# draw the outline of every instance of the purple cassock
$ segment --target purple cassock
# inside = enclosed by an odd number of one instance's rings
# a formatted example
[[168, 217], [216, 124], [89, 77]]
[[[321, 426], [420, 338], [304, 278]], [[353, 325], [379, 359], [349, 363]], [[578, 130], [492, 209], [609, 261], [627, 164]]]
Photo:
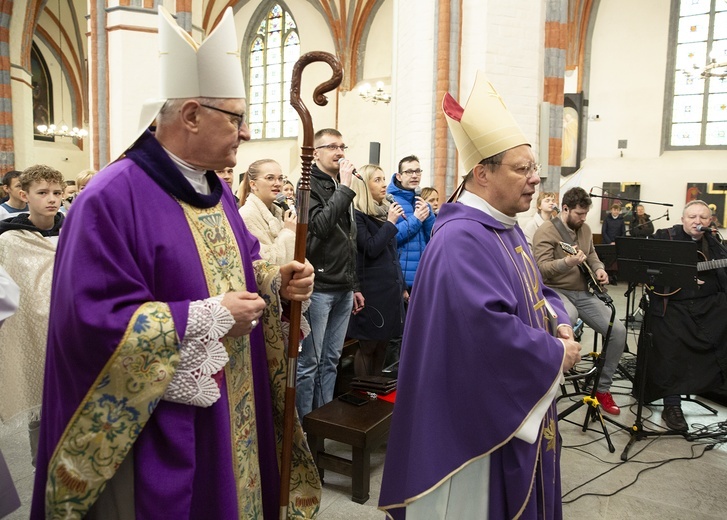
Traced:
[[[231, 372], [217, 375], [222, 397], [208, 409], [160, 400], [162, 389], [146, 400], [137, 398], [139, 387], [167, 378], [166, 370], [176, 365], [176, 350], [185, 333], [190, 302], [217, 295], [208, 285], [202, 261], [226, 257], [222, 250], [200, 248], [182, 208], [223, 208], [211, 217], [229, 221], [231, 243], [237, 245], [247, 291], [257, 291], [252, 261], [258, 259], [259, 242], [248, 232], [238, 214], [234, 198], [212, 171], [206, 175], [212, 191], [210, 195], [197, 194], [152, 135], [146, 132], [123, 159], [100, 171], [70, 210], [57, 250], [50, 316], [41, 431], [31, 518], [40, 519], [63, 510], [84, 512], [89, 499], [118, 468], [120, 453], [133, 453], [134, 516], [138, 520], [164, 518], [205, 518], [226, 519], [262, 516], [260, 509], [249, 514], [240, 511], [238, 496], [242, 487], [261, 486], [265, 517], [276, 517], [279, 485], [271, 409], [271, 396], [262, 327], [255, 327], [249, 338], [249, 362], [254, 388], [254, 399], [231, 406]], [[235, 449], [253, 435], [243, 431], [242, 441], [234, 439], [230, 419], [233, 410], [255, 416], [260, 480], [240, 483]], [[135, 373], [120, 387], [113, 381], [117, 370]], [[109, 441], [91, 454], [94, 438], [102, 435]], [[52, 501], [62, 487], [69, 498]], [[157, 341], [154, 352], [144, 348], [150, 341]], [[131, 354], [122, 351], [135, 341]], [[54, 511], [46, 511], [47, 504], [52, 502]], [[86, 425], [70, 426], [86, 419]]]
[[554, 401], [548, 405], [534, 445], [515, 437], [516, 432], [559, 380], [564, 356], [564, 344], [545, 330], [544, 297], [557, 313], [558, 323], [568, 323], [568, 316], [557, 295], [544, 284], [520, 227], [509, 228], [480, 210], [457, 203], [443, 205], [417, 272], [403, 337], [397, 393], [385, 464], [379, 507], [397, 519], [407, 516], [404, 506], [430, 493], [470, 464], [489, 456], [489, 487], [480, 487], [479, 493], [490, 493], [487, 508], [481, 518], [561, 518], [560, 471], [560, 442]]

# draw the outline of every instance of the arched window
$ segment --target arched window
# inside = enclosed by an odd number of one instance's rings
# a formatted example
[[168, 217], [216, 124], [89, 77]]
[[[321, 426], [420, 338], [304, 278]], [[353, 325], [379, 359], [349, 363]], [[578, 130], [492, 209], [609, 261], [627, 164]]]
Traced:
[[31, 52], [32, 98], [33, 96], [33, 126], [35, 139], [52, 141], [54, 137], [50, 137], [40, 134], [37, 130], [37, 125], [49, 125], [54, 118], [53, 109], [53, 92], [51, 78], [47, 65], [41, 53], [35, 43], [32, 43]]
[[290, 84], [293, 67], [300, 54], [300, 43], [296, 24], [291, 14], [276, 2], [271, 9], [263, 16], [249, 46], [249, 62], [248, 119], [252, 139], [268, 139], [298, 137], [298, 117], [296, 112], [290, 105]]
[[710, 62], [713, 73], [720, 74], [727, 73], [727, 0], [673, 0], [671, 31], [671, 45], [670, 68], [672, 89], [667, 91], [667, 99], [671, 101], [671, 106], [667, 108], [666, 145], [667, 149], [702, 149], [727, 147], [727, 78], [716, 75], [702, 78], [701, 73]]

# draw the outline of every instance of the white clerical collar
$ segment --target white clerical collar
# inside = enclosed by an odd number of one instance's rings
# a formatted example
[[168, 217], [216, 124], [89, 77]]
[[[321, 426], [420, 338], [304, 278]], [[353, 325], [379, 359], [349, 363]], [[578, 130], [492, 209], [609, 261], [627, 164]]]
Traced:
[[516, 225], [517, 221], [516, 217], [511, 217], [497, 210], [486, 201], [477, 195], [464, 189], [457, 201], [465, 205], [479, 210], [491, 216], [504, 225], [508, 229], [512, 228]]
[[171, 159], [177, 166], [183, 175], [185, 177], [196, 192], [205, 195], [209, 195], [211, 192], [209, 185], [205, 176], [207, 170], [202, 170], [182, 160], [167, 149], [163, 147]]

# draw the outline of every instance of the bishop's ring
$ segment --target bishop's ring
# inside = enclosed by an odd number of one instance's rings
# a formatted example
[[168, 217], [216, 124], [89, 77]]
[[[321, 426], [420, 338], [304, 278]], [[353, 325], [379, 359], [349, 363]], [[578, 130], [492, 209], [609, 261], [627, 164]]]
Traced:
[[257, 319], [253, 319], [251, 322], [251, 328], [255, 328], [259, 322], [258, 321]]

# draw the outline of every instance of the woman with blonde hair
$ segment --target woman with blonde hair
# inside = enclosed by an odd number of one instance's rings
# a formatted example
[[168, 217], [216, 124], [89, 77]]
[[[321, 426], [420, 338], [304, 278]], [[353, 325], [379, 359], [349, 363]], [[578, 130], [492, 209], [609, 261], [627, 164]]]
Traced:
[[92, 169], [86, 169], [78, 173], [76, 177], [75, 182], [77, 190], [77, 195], [81, 193], [85, 188], [97, 171]]
[[398, 257], [396, 241], [397, 230], [395, 223], [404, 211], [398, 203], [386, 201], [387, 179], [382, 169], [376, 165], [366, 165], [358, 169], [359, 178], [353, 178], [351, 189], [356, 193], [353, 201], [357, 228], [357, 273], [362, 293], [367, 303], [362, 311], [352, 316], [349, 322], [348, 336], [359, 340], [360, 347], [355, 356], [354, 369], [357, 376], [381, 374], [387, 345], [391, 339], [399, 337], [403, 332], [404, 314], [403, 294], [406, 288]]
[[551, 219], [557, 212], [557, 195], [552, 192], [540, 192], [538, 196], [536, 204], [537, 212], [533, 217], [522, 229], [527, 241], [532, 251], [533, 243], [533, 237], [538, 228], [546, 221]]
[[252, 163], [244, 175], [241, 186], [240, 199], [242, 206], [239, 211], [248, 229], [260, 241], [260, 256], [272, 264], [281, 265], [293, 260], [297, 219], [295, 214], [289, 210], [285, 211], [275, 203], [282, 190], [284, 179], [280, 165], [272, 159], [262, 159]]

